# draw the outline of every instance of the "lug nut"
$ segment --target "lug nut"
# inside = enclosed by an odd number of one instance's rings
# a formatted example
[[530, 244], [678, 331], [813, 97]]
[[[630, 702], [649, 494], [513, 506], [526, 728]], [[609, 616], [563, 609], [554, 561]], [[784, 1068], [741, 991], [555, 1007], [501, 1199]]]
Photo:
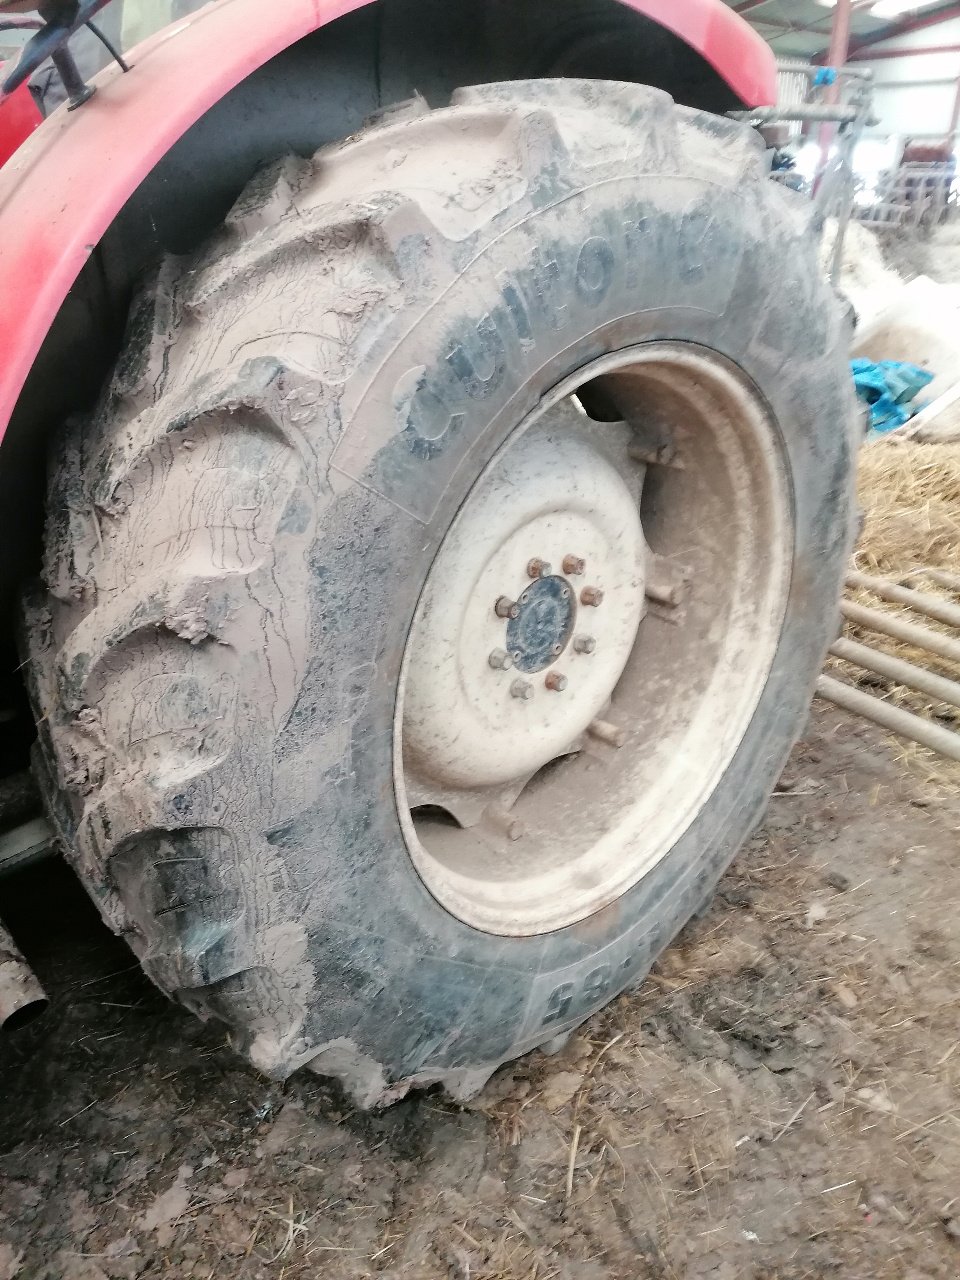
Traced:
[[506, 619], [515, 619], [519, 617], [520, 609], [519, 605], [505, 596], [501, 596], [497, 601], [495, 605], [495, 611], [498, 617]]
[[597, 646], [597, 642], [595, 638], [591, 636], [577, 636], [574, 641], [574, 648], [577, 653], [587, 655], [593, 654], [596, 650]]
[[527, 566], [527, 570], [528, 576], [532, 579], [537, 579], [551, 576], [552, 572], [552, 566], [548, 563], [540, 559], [532, 559]]
[[518, 679], [513, 682], [510, 690], [511, 696], [522, 701], [529, 701], [534, 697], [535, 691], [533, 686], [529, 681]]
[[573, 555], [566, 555], [562, 565], [564, 573], [569, 576], [581, 576], [585, 571], [586, 567], [586, 563], [584, 559]]
[[595, 587], [585, 587], [580, 594], [580, 600], [583, 605], [591, 607], [597, 607], [601, 605], [604, 597], [603, 591]]
[[501, 649], [496, 649], [490, 653], [488, 660], [490, 667], [496, 670], [501, 670], [505, 671], [509, 670], [513, 667], [514, 659], [505, 651]]
[[568, 686], [569, 681], [567, 677], [557, 672], [550, 672], [545, 679], [546, 688], [551, 691], [562, 693]]

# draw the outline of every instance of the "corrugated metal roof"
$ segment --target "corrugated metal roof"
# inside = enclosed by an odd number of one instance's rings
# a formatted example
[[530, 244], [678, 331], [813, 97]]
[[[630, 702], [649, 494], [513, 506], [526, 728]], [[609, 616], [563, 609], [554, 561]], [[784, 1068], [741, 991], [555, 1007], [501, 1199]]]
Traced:
[[[812, 0], [726, 0], [730, 7], [741, 14], [770, 44], [780, 57], [815, 59], [828, 50], [834, 9]], [[918, 19], [924, 22], [942, 15], [946, 19], [960, 16], [960, 4], [952, 2], [918, 7], [894, 19], [879, 19], [871, 13], [872, 0], [854, 0], [851, 28], [853, 48], [862, 40], [871, 41], [896, 35], [906, 30]], [[936, 43], [936, 26], [931, 24], [931, 43]]]

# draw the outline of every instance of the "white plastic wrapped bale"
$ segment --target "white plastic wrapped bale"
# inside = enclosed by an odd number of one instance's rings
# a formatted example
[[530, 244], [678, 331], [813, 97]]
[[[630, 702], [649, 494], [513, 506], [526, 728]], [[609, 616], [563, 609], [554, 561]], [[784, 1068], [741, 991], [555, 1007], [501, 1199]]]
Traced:
[[927, 405], [910, 423], [906, 432], [911, 438], [928, 443], [951, 443], [960, 442], [960, 380], [945, 393]]
[[939, 285], [928, 277], [920, 276], [886, 295], [885, 304], [871, 319], [864, 319], [863, 314], [853, 342], [852, 355], [877, 361], [888, 360], [908, 361], [932, 373], [934, 378], [923, 398], [932, 403], [952, 390], [960, 370], [960, 285]]
[[[857, 223], [851, 223], [847, 228], [841, 274], [837, 284], [842, 293], [847, 297], [857, 313], [859, 327], [869, 326], [889, 308], [892, 299], [904, 288], [904, 278], [885, 264], [875, 234], [867, 228]], [[821, 259], [826, 271], [831, 260], [837, 225], [835, 220], [829, 219], [825, 227]]]

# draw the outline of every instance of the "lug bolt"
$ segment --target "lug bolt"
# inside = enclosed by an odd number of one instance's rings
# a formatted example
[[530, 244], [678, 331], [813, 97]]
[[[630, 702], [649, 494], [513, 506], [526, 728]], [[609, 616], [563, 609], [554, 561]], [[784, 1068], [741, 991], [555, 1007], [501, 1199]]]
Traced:
[[585, 587], [580, 594], [580, 600], [583, 605], [591, 607], [597, 607], [601, 605], [604, 597], [603, 591], [595, 587]]
[[488, 660], [490, 667], [496, 670], [501, 670], [505, 671], [509, 670], [513, 667], [514, 659], [505, 651], [501, 649], [496, 649], [490, 653]]
[[540, 559], [532, 559], [527, 566], [527, 570], [528, 576], [532, 579], [537, 579], [551, 576], [552, 572], [552, 566], [548, 563]]
[[483, 821], [493, 827], [497, 833], [504, 836], [511, 841], [517, 841], [523, 838], [526, 833], [524, 825], [520, 820], [507, 810], [497, 805], [492, 805], [484, 812]]
[[585, 571], [586, 567], [586, 563], [584, 559], [573, 555], [566, 555], [562, 565], [564, 574], [571, 576], [581, 576]]
[[506, 619], [515, 619], [519, 617], [520, 609], [519, 605], [505, 596], [501, 596], [497, 601], [495, 605], [495, 611], [498, 617]]
[[524, 701], [529, 701], [534, 697], [535, 691], [533, 686], [529, 681], [518, 679], [512, 683], [510, 691], [512, 697]]
[[593, 654], [596, 650], [597, 646], [597, 642], [595, 638], [591, 636], [577, 636], [574, 641], [574, 648], [577, 653], [587, 655]]
[[622, 748], [626, 743], [628, 735], [626, 730], [609, 722], [597, 719], [588, 726], [588, 733], [600, 741], [618, 749]]
[[550, 672], [545, 679], [546, 688], [551, 691], [562, 693], [567, 687], [569, 682], [567, 677], [557, 672]]

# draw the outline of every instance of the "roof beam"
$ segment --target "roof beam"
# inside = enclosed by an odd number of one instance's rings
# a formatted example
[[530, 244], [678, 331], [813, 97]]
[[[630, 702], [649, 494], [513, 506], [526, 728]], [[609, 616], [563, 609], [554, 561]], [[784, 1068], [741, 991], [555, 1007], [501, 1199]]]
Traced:
[[[826, 44], [832, 32], [836, 10], [832, 12], [828, 10], [815, 19], [805, 23], [793, 23], [767, 18], [759, 15], [751, 19], [751, 24], [758, 28], [767, 28], [778, 33], [767, 38], [771, 41], [790, 34], [808, 34], [816, 36], [823, 36]], [[851, 13], [867, 10], [874, 4], [876, 0], [852, 0]], [[749, 0], [754, 7], [767, 3], [771, 0]]]
[[855, 40], [851, 43], [851, 59], [871, 45], [917, 31], [931, 28], [960, 17], [960, 3], [953, 3], [930, 13], [919, 15], [891, 25], [885, 29]]
[[807, 33], [826, 36], [829, 32], [822, 28], [806, 25], [802, 26], [794, 25], [776, 20], [759, 17], [754, 19], [751, 25], [758, 29], [762, 29], [761, 34], [767, 30], [773, 31], [779, 34], [788, 34]]
[[852, 56], [850, 61], [869, 61], [923, 56], [939, 54], [947, 54], [960, 53], [960, 43], [949, 45], [921, 46], [914, 47], [903, 46], [887, 49], [878, 49], [871, 51], [869, 46], [860, 53]]

